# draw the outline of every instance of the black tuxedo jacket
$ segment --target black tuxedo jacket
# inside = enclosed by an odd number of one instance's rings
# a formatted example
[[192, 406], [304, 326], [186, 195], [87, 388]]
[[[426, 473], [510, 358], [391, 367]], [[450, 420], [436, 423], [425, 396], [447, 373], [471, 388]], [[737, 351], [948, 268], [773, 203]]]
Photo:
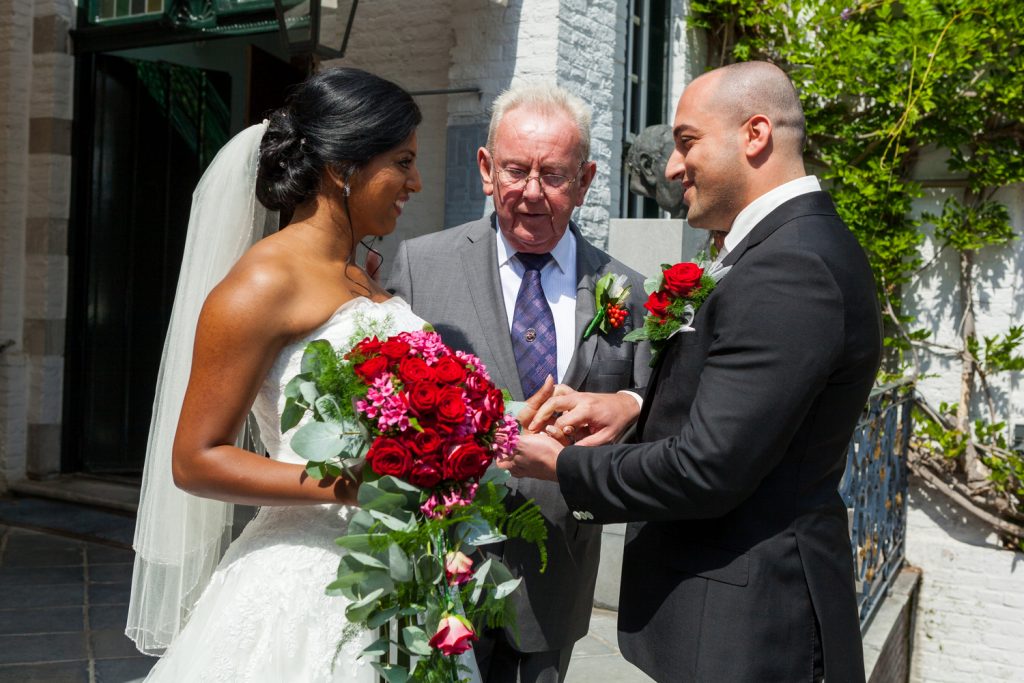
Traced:
[[768, 215], [724, 261], [733, 267], [698, 311], [690, 331], [673, 336], [653, 372], [638, 426], [638, 443], [592, 448], [566, 447], [558, 461], [559, 484], [570, 509], [591, 513], [593, 523], [630, 522], [625, 543], [619, 617], [619, 641], [626, 658], [659, 681], [746, 682], [811, 681], [816, 622], [819, 626], [828, 683], [865, 679], [846, 509], [837, 491], [850, 437], [873, 384], [881, 353], [881, 324], [872, 274], [862, 249], [840, 219], [828, 194], [817, 192], [793, 198]]

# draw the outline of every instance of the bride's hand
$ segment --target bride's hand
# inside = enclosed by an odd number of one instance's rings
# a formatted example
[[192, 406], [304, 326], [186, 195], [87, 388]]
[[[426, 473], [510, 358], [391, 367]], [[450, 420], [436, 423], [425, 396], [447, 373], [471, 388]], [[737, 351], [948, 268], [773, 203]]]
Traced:
[[[524, 428], [534, 420], [534, 417], [545, 402], [555, 394], [556, 385], [552, 376], [548, 375], [542, 387], [534, 394], [525, 400], [525, 407], [520, 410], [516, 417], [519, 422]], [[540, 431], [545, 425], [541, 424], [536, 428], [532, 428], [528, 431], [536, 432]]]

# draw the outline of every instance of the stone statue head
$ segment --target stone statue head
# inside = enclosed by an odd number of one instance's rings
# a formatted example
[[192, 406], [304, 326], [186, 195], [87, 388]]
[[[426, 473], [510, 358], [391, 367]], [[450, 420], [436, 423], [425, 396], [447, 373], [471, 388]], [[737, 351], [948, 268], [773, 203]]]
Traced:
[[654, 199], [662, 209], [666, 211], [674, 218], [685, 218], [686, 208], [683, 202], [683, 189], [681, 183], [667, 179], [665, 175], [665, 167], [674, 148], [671, 124], [660, 124], [647, 127], [635, 137], [627, 152], [625, 163], [628, 169], [630, 190], [637, 195]]

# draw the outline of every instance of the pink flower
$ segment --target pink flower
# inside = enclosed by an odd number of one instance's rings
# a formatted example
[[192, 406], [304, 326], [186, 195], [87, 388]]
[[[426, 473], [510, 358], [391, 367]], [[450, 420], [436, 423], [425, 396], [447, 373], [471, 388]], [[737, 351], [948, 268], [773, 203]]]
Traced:
[[459, 655], [471, 649], [473, 641], [477, 640], [477, 637], [468, 621], [464, 617], [449, 614], [443, 617], [438, 624], [438, 630], [428, 643], [448, 656]]
[[460, 586], [468, 582], [472, 577], [472, 573], [473, 561], [468, 556], [458, 551], [447, 553], [445, 567], [446, 577], [450, 585], [455, 586]]
[[495, 431], [493, 447], [496, 452], [496, 457], [500, 460], [507, 460], [514, 456], [519, 439], [519, 424], [515, 418], [508, 414], [502, 416], [502, 421]]

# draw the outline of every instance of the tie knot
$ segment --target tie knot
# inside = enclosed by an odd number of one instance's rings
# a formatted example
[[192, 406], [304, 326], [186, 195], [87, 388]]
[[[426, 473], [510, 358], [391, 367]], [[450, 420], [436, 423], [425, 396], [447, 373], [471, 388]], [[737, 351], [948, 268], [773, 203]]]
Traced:
[[528, 272], [533, 270], [540, 271], [552, 258], [550, 253], [537, 254], [517, 252], [516, 256], [525, 267]]

